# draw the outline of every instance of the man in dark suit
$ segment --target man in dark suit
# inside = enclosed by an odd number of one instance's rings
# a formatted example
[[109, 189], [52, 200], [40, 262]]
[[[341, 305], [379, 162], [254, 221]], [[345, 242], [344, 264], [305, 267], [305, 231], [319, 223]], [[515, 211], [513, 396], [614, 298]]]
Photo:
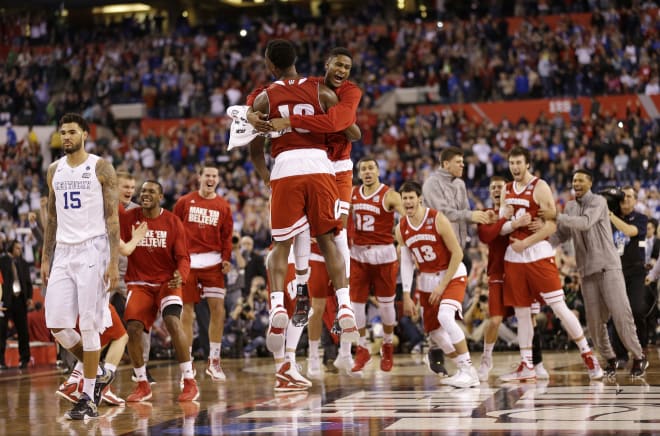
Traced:
[[32, 303], [32, 283], [27, 262], [22, 258], [22, 244], [15, 239], [7, 244], [7, 251], [0, 256], [0, 271], [3, 277], [2, 292], [2, 302], [5, 309], [0, 316], [0, 369], [7, 369], [4, 358], [6, 346], [8, 318], [12, 318], [18, 335], [20, 364], [19, 368], [27, 368], [30, 361], [29, 337], [27, 319], [27, 309]]

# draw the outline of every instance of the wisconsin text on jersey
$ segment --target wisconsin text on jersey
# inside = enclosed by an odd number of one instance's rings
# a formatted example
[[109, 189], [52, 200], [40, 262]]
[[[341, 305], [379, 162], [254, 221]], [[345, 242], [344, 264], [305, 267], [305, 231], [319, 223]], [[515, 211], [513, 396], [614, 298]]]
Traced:
[[423, 234], [418, 234], [406, 239], [406, 245], [410, 245], [416, 243], [414, 242], [423, 241], [430, 241], [435, 242], [437, 239], [435, 235]]
[[220, 212], [216, 210], [210, 210], [205, 208], [197, 207], [190, 207], [189, 211], [188, 220], [189, 222], [193, 223], [205, 224], [215, 226], [217, 225], [220, 217]]
[[380, 215], [380, 207], [362, 203], [358, 203], [353, 205], [353, 209], [356, 210], [365, 210]]

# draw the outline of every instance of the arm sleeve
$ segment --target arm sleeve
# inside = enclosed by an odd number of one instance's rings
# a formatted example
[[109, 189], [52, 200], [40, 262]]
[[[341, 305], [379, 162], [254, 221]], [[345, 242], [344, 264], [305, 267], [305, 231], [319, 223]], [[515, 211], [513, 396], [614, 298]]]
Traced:
[[477, 228], [478, 230], [478, 235], [481, 242], [488, 244], [495, 240], [500, 234], [501, 229], [508, 220], [504, 216], [496, 222], [492, 224], [479, 224]]
[[583, 208], [581, 214], [570, 216], [566, 214], [559, 214], [556, 218], [559, 228], [566, 227], [580, 231], [584, 231], [589, 229], [595, 225], [602, 216], [607, 216], [607, 205], [604, 198], [600, 201], [601, 197], [594, 199], [590, 204]]
[[220, 231], [220, 237], [222, 242], [222, 246], [221, 255], [223, 261], [231, 261], [232, 242], [233, 226], [233, 219], [230, 208], [228, 204], [226, 204], [223, 211], [221, 215], [225, 217], [221, 226]]
[[413, 276], [414, 270], [414, 264], [411, 257], [409, 249], [405, 246], [401, 246], [400, 250], [401, 254], [401, 274], [402, 288], [404, 293], [410, 293], [412, 289]]
[[341, 93], [339, 103], [329, 109], [326, 114], [322, 114], [310, 116], [300, 115], [290, 115], [291, 128], [301, 128], [320, 133], [330, 133], [342, 131], [355, 123], [356, 117], [356, 111], [361, 98], [361, 90], [355, 86]]
[[174, 218], [173, 223], [176, 227], [176, 236], [174, 244], [174, 253], [178, 271], [181, 274], [182, 280], [185, 284], [190, 271], [190, 259], [185, 232], [182, 222], [178, 218]]

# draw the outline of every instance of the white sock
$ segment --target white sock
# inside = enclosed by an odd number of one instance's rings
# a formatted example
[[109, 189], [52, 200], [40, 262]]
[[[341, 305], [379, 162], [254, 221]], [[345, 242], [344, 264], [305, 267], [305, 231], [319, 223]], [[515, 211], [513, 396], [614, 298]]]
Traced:
[[340, 342], [339, 353], [339, 355], [343, 357], [350, 356], [351, 356], [351, 343], [345, 342]]
[[87, 394], [91, 400], [95, 399], [94, 398], [94, 392], [96, 380], [95, 378], [90, 379], [84, 378], [83, 389], [83, 393]]
[[221, 348], [221, 343], [214, 342], [210, 342], [210, 350], [209, 357], [214, 360], [216, 359], [220, 360]]
[[484, 349], [482, 357], [490, 359], [491, 357], [492, 359], [492, 354], [494, 349], [495, 343], [490, 343], [484, 342]]
[[146, 365], [142, 365], [144, 366], [134, 368], [135, 375], [138, 382], [141, 381], [147, 381], [146, 369]]
[[359, 339], [358, 343], [360, 347], [367, 348], [368, 343], [367, 340], [366, 335], [362, 336], [360, 336]]
[[271, 309], [278, 306], [284, 306], [284, 295], [282, 291], [271, 291], [270, 302], [271, 300]]
[[78, 361], [75, 366], [67, 381], [67, 383], [77, 383], [83, 376], [83, 363], [79, 361]]
[[308, 341], [309, 347], [309, 357], [312, 358], [319, 358], [319, 352], [320, 340], [310, 340]]
[[581, 354], [587, 353], [591, 351], [591, 349], [586, 338], [582, 336], [582, 339], [578, 340], [575, 341], [575, 342], [579, 349]]
[[104, 366], [106, 370], [107, 371], [111, 371], [109, 372], [115, 373], [116, 371], [116, 365], [109, 363], [106, 362]]
[[348, 287], [344, 288], [338, 289], [336, 291], [336, 295], [338, 303], [339, 308], [340, 307], [344, 305], [352, 308], [350, 300], [350, 296]]
[[383, 343], [387, 344], [391, 344], [393, 341], [393, 333], [383, 333]]
[[189, 361], [181, 363], [179, 363], [181, 373], [182, 373], [184, 379], [193, 379], [194, 375], [192, 365], [192, 360]]

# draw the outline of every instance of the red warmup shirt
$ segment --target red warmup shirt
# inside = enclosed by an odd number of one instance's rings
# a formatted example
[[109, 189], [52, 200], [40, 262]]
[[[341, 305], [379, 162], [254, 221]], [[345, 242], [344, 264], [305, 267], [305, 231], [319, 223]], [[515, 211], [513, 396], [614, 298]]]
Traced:
[[[356, 114], [362, 94], [360, 87], [349, 81], [344, 81], [339, 87], [333, 90], [339, 99], [338, 104], [328, 109], [327, 114], [313, 117], [293, 114], [290, 117], [291, 128], [301, 128], [316, 132], [328, 133], [326, 140], [329, 149], [328, 154], [329, 159], [334, 162], [342, 160], [350, 159], [351, 147], [351, 143], [342, 132], [356, 122]], [[324, 78], [322, 77], [314, 77], [309, 79], [324, 84]]]
[[[509, 242], [509, 235], [499, 235], [503, 225], [509, 220], [503, 217], [493, 224], [478, 224], [478, 234], [480, 241], [488, 245], [488, 258], [487, 273], [490, 279], [502, 279], [504, 272], [504, 255]], [[499, 212], [494, 209], [490, 209], [497, 213]]]
[[201, 196], [197, 190], [180, 197], [173, 208], [173, 212], [181, 221], [184, 225], [189, 251], [192, 254], [219, 252], [223, 261], [231, 261], [233, 223], [233, 219], [229, 203], [223, 197], [216, 195], [213, 199], [208, 199]]
[[148, 230], [147, 234], [128, 258], [128, 266], [125, 278], [126, 283], [135, 282], [144, 282], [154, 284], [162, 284], [168, 282], [172, 277], [174, 271], [178, 269], [184, 283], [190, 271], [190, 260], [183, 223], [173, 213], [161, 208], [161, 214], [155, 218], [145, 218], [140, 207], [126, 211], [120, 218], [121, 239], [127, 241], [131, 239], [132, 227], [147, 221]]
[[427, 208], [423, 219], [419, 227], [415, 228], [409, 222], [408, 217], [404, 217], [399, 223], [401, 235], [404, 243], [409, 249], [417, 263], [419, 271], [423, 273], [436, 273], [447, 269], [451, 258], [451, 254], [437, 230], [435, 221], [438, 211], [433, 209]]

